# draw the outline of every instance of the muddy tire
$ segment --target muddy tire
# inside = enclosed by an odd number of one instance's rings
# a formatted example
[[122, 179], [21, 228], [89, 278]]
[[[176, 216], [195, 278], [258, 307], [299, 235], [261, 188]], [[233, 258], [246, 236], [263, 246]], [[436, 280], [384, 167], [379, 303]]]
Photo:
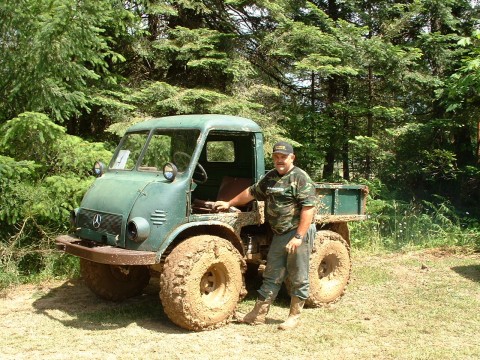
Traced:
[[348, 245], [341, 235], [331, 231], [318, 231], [315, 238], [314, 247], [310, 260], [310, 290], [309, 297], [306, 301], [305, 305], [311, 307], [319, 307], [336, 301], [344, 294], [347, 284], [349, 283], [351, 271], [351, 264], [350, 253]]
[[172, 322], [183, 328], [196, 331], [207, 330], [219, 327], [228, 322], [231, 317], [238, 302], [245, 293], [243, 276], [246, 266], [239, 252], [226, 240], [216, 236], [203, 235], [190, 238], [179, 244], [167, 257], [160, 278], [160, 298], [165, 312]]
[[140, 294], [144, 288], [148, 285], [150, 277], [149, 269], [145, 266], [117, 266], [98, 263], [83, 259], [80, 259], [80, 268], [82, 277], [90, 290], [100, 298], [112, 301], [120, 301]]

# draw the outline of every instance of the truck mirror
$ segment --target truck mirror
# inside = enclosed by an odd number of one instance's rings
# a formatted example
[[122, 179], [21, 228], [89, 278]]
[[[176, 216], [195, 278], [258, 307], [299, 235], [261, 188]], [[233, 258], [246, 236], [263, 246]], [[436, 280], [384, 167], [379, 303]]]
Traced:
[[171, 182], [174, 180], [177, 174], [178, 170], [176, 166], [172, 163], [169, 162], [165, 164], [163, 168], [163, 174], [166, 179]]
[[94, 163], [93, 172], [96, 177], [99, 177], [105, 173], [105, 166], [102, 162], [98, 161]]

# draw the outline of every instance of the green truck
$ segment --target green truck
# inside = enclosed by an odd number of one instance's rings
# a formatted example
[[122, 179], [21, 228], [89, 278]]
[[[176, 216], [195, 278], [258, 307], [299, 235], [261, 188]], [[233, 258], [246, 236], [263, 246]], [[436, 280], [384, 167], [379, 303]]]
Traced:
[[[108, 166], [97, 161], [94, 168], [97, 178], [86, 193], [79, 208], [72, 211], [71, 221], [74, 228], [72, 234], [56, 237], [57, 248], [66, 253], [79, 257], [82, 276], [87, 286], [100, 298], [118, 301], [140, 294], [153, 277], [159, 277], [161, 301], [165, 312], [172, 322], [183, 328], [196, 331], [211, 329], [224, 325], [231, 319], [238, 302], [246, 295], [245, 278], [247, 264], [262, 271], [271, 240], [271, 230], [265, 221], [263, 202], [254, 201], [240, 208], [231, 208], [229, 212], [215, 213], [213, 203], [217, 200], [228, 200], [265, 175], [263, 132], [254, 121], [240, 117], [210, 114], [173, 116], [154, 119], [132, 125], [122, 138]], [[305, 306], [317, 307], [335, 301], [343, 294], [350, 277], [351, 266], [348, 222], [365, 219], [366, 186], [316, 183], [318, 201], [315, 221], [317, 230], [310, 268], [311, 294]]]

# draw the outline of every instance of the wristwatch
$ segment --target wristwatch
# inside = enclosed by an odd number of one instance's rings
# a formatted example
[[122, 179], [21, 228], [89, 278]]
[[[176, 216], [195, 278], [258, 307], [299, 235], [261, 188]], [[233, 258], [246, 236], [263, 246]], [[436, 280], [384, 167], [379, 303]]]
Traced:
[[303, 239], [303, 236], [298, 233], [297, 232], [294, 236], [294, 238], [299, 239]]

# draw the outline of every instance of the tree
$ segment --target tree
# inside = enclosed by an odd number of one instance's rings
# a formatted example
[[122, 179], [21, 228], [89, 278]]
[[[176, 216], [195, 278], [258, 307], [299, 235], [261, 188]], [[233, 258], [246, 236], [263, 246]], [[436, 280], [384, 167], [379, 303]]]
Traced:
[[[417, 49], [393, 44], [384, 40], [384, 34], [380, 33], [381, 23], [376, 14], [365, 13], [363, 9], [357, 8], [355, 3], [320, 2], [308, 2], [297, 11], [291, 19], [279, 17], [278, 26], [265, 37], [263, 47], [277, 73], [271, 76], [279, 85], [284, 93], [285, 107], [289, 120], [285, 125], [293, 138], [304, 145], [300, 150], [301, 164], [317, 178], [336, 180], [340, 178], [335, 173], [337, 160], [342, 160], [342, 178], [351, 179], [350, 167], [354, 166], [355, 176], [369, 177], [374, 171], [370, 151], [366, 146], [364, 154], [356, 153], [359, 158], [351, 159], [349, 146], [356, 136], [366, 135], [369, 139], [382, 134], [386, 124], [390, 124], [401, 116], [405, 96], [406, 81], [420, 55]], [[375, 8], [386, 9], [390, 3], [378, 1]], [[362, 18], [374, 19], [365, 23]], [[374, 121], [378, 121], [378, 126], [374, 127]], [[323, 171], [318, 170], [323, 166]]]
[[392, 129], [391, 135], [400, 136], [389, 144], [395, 147], [388, 150], [395, 154], [391, 168], [391, 176], [385, 176], [384, 180], [391, 184], [399, 184], [401, 189], [409, 190], [419, 198], [429, 197], [433, 194], [441, 194], [456, 200], [460, 199], [455, 182], [459, 180], [460, 169], [472, 161], [471, 134], [471, 126], [466, 126], [465, 119], [447, 111], [448, 106], [442, 98], [447, 80], [457, 69], [465, 51], [457, 44], [460, 37], [472, 31], [471, 13], [472, 5], [467, 1], [432, 1], [426, 0], [403, 5], [400, 15], [388, 24], [387, 34], [395, 43], [415, 47], [421, 50], [423, 56], [417, 60], [416, 82], [406, 95], [404, 108], [407, 112], [406, 122], [397, 125], [397, 130]]
[[120, 54], [111, 50], [112, 37], [105, 33], [107, 27], [116, 31], [125, 31], [125, 9], [113, 6], [117, 1], [75, 0], [25, 0], [20, 2], [7, 0], [0, 4], [0, 123], [26, 111], [35, 111], [50, 114], [57, 122], [61, 122], [90, 109], [93, 100], [105, 85], [116, 81], [109, 70], [109, 64], [124, 60]]
[[[146, 0], [127, 2], [127, 7], [141, 24], [138, 29], [126, 43], [124, 54], [126, 61], [115, 66], [122, 75], [128, 78], [129, 83], [124, 83], [124, 95], [121, 100], [135, 108], [134, 118], [139, 119], [151, 116], [161, 116], [177, 114], [206, 113], [221, 113], [237, 115], [253, 118], [275, 137], [279, 131], [276, 125], [274, 113], [279, 91], [257, 80], [257, 74], [244, 50], [254, 34], [244, 34], [241, 29], [246, 22], [238, 16], [241, 10], [237, 9], [235, 2], [201, 1], [187, 1], [171, 4], [167, 2]], [[112, 126], [111, 130], [119, 134], [131, 122], [123, 120]]]

